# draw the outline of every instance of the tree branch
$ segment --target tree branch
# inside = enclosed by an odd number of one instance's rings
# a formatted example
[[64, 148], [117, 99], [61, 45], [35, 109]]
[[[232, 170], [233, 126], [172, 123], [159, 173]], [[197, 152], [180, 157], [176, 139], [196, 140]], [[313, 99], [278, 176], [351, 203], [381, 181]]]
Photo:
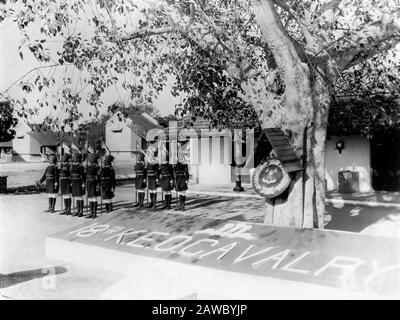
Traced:
[[304, 108], [311, 106], [311, 102], [307, 100], [311, 96], [304, 93], [309, 93], [310, 89], [308, 74], [309, 72], [307, 65], [302, 62], [292, 41], [287, 33], [275, 8], [272, 0], [253, 0], [253, 7], [256, 19], [261, 29], [262, 35], [270, 50], [274, 57], [285, 84], [285, 105], [294, 111], [298, 111]]
[[149, 37], [149, 36], [165, 34], [170, 33], [181, 31], [181, 29], [175, 26], [170, 26], [168, 27], [161, 28], [155, 29], [142, 29], [131, 33], [127, 35], [123, 36], [120, 37], [120, 40], [125, 41], [127, 41], [135, 39]]
[[354, 39], [348, 39], [351, 45], [346, 48], [339, 50], [334, 49], [328, 50], [328, 55], [322, 58], [322, 60], [333, 59], [336, 63], [340, 71], [342, 72], [380, 53], [394, 48], [400, 41], [400, 27], [397, 21], [400, 21], [400, 16], [398, 15], [392, 17], [391, 21], [380, 20], [369, 25], [362, 30], [361, 37]]

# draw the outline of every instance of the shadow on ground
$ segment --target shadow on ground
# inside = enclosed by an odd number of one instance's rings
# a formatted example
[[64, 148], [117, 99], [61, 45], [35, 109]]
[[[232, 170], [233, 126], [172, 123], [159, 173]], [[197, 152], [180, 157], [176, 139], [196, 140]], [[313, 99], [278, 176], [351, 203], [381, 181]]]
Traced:
[[400, 220], [400, 209], [393, 207], [377, 207], [358, 205], [337, 205], [327, 204], [326, 207], [327, 214], [325, 215], [331, 220], [326, 224], [325, 228], [331, 230], [337, 230], [353, 232], [361, 232], [366, 228], [379, 222], [395, 222]]
[[34, 270], [21, 271], [8, 274], [0, 274], [0, 289], [2, 289], [32, 280], [45, 277], [45, 276], [62, 274], [67, 272], [67, 268], [58, 266], [51, 269], [47, 268], [36, 269]]

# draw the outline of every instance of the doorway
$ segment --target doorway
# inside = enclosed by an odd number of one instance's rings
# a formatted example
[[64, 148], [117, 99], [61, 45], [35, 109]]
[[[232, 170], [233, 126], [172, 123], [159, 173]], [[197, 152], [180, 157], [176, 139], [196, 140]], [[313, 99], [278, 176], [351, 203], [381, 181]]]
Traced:
[[375, 191], [400, 191], [400, 129], [393, 129], [382, 133], [376, 134], [371, 141], [371, 158], [372, 180], [372, 186]]

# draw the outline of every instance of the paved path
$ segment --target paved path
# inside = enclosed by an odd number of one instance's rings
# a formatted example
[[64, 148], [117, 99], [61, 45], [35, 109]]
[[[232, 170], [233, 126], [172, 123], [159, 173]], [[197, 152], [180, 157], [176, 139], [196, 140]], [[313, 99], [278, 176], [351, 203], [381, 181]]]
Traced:
[[[89, 270], [73, 265], [58, 261], [50, 261], [44, 258], [44, 238], [69, 227], [80, 224], [85, 219], [55, 214], [43, 213], [43, 209], [47, 208], [47, 194], [17, 195], [0, 195], [0, 292], [6, 298], [70, 299], [99, 298], [94, 292], [100, 292], [123, 277], [124, 275], [113, 272], [106, 272], [100, 268], [96, 270]], [[398, 236], [400, 232], [400, 208], [390, 207], [334, 203], [327, 205], [327, 229], [366, 233], [385, 236]], [[221, 218], [231, 218], [259, 223], [263, 221], [263, 202], [254, 198], [238, 198], [234, 200], [230, 197], [224, 196], [200, 194], [188, 194], [186, 215]], [[115, 208], [131, 207], [133, 203], [133, 187], [128, 185], [117, 187], [115, 203]], [[57, 290], [47, 288], [43, 277], [48, 272], [45, 267], [50, 265], [56, 266], [57, 280]], [[169, 213], [166, 211], [159, 211], [160, 216]], [[60, 208], [59, 198], [56, 207]]]

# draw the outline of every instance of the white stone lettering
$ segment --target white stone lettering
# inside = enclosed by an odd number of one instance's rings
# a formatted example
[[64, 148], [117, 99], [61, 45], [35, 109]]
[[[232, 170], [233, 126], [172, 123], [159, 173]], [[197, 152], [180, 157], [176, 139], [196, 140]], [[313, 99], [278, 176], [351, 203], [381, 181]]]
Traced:
[[116, 242], [117, 244], [121, 244], [123, 238], [130, 235], [144, 233], [148, 231], [146, 229], [142, 230], [135, 230], [134, 228], [130, 228], [120, 233], [114, 235], [105, 239], [104, 238], [104, 242], [112, 239], [117, 238]]
[[202, 253], [205, 250], [201, 250], [194, 252], [188, 252], [188, 249], [192, 248], [197, 245], [201, 243], [211, 243], [211, 245], [212, 247], [218, 244], [219, 242], [219, 241], [212, 239], [201, 239], [183, 248], [179, 251], [179, 255], [180, 254], [187, 257], [193, 257]]
[[95, 224], [92, 224], [88, 226], [86, 226], [76, 230], [74, 230], [68, 233], [68, 234], [72, 234], [77, 233], [83, 230], [92, 228], [92, 227], [97, 225], [97, 223], [93, 223]]
[[[160, 243], [154, 247], [154, 250], [163, 252], [168, 251], [172, 251], [184, 244], [192, 240], [192, 236], [178, 235], [164, 241]], [[174, 244], [172, 246], [164, 248], [162, 247], [170, 243], [172, 243]], [[175, 242], [180, 239], [182, 239], [181, 241], [176, 244], [173, 242]]]
[[349, 288], [349, 287], [353, 288], [355, 284], [355, 272], [356, 268], [365, 263], [363, 260], [355, 258], [347, 257], [337, 256], [330, 261], [325, 265], [316, 271], [313, 275], [318, 276], [325, 272], [329, 269], [337, 269], [341, 272], [337, 277], [341, 282], [343, 287]]
[[233, 242], [225, 246], [211, 251], [207, 253], [205, 253], [198, 257], [201, 259], [207, 256], [217, 253], [221, 252], [221, 254], [216, 258], [219, 260], [220, 260], [235, 247], [238, 245], [238, 242]]
[[79, 237], [89, 237], [93, 236], [93, 235], [106, 230], [111, 226], [109, 225], [95, 225], [90, 228], [82, 230], [76, 233], [76, 236]]
[[281, 270], [303, 274], [308, 274], [311, 272], [308, 270], [297, 269], [293, 268], [305, 257], [307, 256], [312, 252], [306, 252], [288, 264], [284, 266], [283, 266]]
[[276, 263], [272, 266], [272, 269], [277, 269], [279, 266], [287, 257], [292, 251], [291, 249], [287, 249], [285, 250], [280, 252], [276, 254], [263, 259], [256, 262], [252, 264], [255, 268], [256, 267], [265, 263], [269, 261], [274, 261], [275, 259]]
[[127, 242], [126, 245], [128, 246], [140, 248], [146, 247], [144, 248], [149, 248], [149, 246], [142, 243], [139, 242], [144, 242], [148, 244], [153, 242], [154, 241], [154, 237], [153, 236], [161, 235], [162, 236], [168, 236], [169, 234], [170, 233], [158, 232], [154, 231], [140, 237], [130, 242]]
[[112, 234], [118, 232], [119, 232], [125, 229], [125, 227], [121, 226], [115, 226], [109, 229], [110, 230], [105, 231], [105, 234]]
[[258, 256], [273, 249], [275, 247], [269, 247], [258, 251], [252, 254], [246, 256], [246, 255], [254, 246], [255, 245], [251, 245], [243, 251], [233, 262], [233, 263], [237, 263], [242, 262], [251, 258], [254, 257]]

